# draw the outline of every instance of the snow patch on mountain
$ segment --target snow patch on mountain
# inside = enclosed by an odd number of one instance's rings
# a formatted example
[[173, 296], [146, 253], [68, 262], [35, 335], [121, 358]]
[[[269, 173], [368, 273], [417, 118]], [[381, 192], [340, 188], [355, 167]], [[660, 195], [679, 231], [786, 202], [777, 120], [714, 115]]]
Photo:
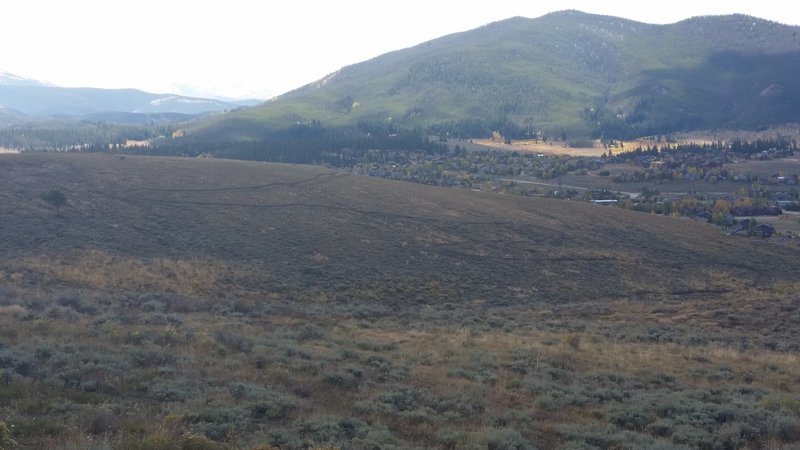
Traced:
[[23, 77], [0, 69], [0, 86], [46, 86], [49, 85], [40, 81]]

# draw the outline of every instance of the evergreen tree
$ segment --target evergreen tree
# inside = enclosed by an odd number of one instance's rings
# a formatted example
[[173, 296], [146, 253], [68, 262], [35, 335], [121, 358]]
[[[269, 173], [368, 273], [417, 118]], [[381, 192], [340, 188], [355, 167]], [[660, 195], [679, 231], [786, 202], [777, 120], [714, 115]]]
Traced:
[[57, 214], [60, 215], [60, 207], [61, 207], [67, 204], [67, 199], [66, 194], [59, 190], [54, 189], [42, 194], [41, 198], [49, 203], [54, 206], [57, 210]]

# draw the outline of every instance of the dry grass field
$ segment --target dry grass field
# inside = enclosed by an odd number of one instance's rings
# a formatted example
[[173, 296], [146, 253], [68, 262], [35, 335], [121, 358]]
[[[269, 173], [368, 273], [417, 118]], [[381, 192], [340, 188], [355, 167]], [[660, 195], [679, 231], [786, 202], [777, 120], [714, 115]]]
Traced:
[[[713, 227], [689, 221], [573, 202], [447, 189], [355, 176], [315, 167], [226, 161], [87, 155], [21, 155], [0, 156], [0, 417], [21, 449], [297, 449], [304, 448], [387, 449], [793, 448], [800, 437], [800, 260], [792, 249], [726, 236]], [[65, 193], [69, 202], [58, 212], [39, 196], [52, 188]]]
[[[523, 153], [540, 153], [546, 155], [562, 155], [584, 157], [600, 157], [610, 151], [615, 154], [631, 151], [637, 148], [645, 148], [649, 146], [659, 146], [666, 145], [666, 142], [661, 142], [651, 139], [640, 139], [620, 142], [618, 147], [604, 148], [599, 140], [594, 140], [592, 147], [573, 147], [564, 142], [552, 141], [515, 140], [508, 144], [490, 139], [472, 139], [472, 143], [483, 147], [509, 151], [517, 151]], [[692, 137], [688, 136], [676, 141], [683, 144], [694, 143], [700, 144], [713, 142], [706, 137], [696, 136]]]
[[777, 174], [784, 175], [798, 173], [800, 172], [800, 158], [794, 157], [784, 158], [768, 160], [750, 160], [740, 161], [729, 165], [729, 167], [738, 173], [756, 175], [760, 177], [767, 178]]
[[560, 142], [550, 142], [526, 140], [516, 140], [508, 144], [487, 139], [475, 139], [471, 141], [478, 145], [490, 148], [509, 151], [515, 151], [529, 153], [539, 153], [549, 155], [561, 155], [576, 156], [599, 157], [608, 151], [598, 144], [592, 147], [584, 147], [574, 148]]

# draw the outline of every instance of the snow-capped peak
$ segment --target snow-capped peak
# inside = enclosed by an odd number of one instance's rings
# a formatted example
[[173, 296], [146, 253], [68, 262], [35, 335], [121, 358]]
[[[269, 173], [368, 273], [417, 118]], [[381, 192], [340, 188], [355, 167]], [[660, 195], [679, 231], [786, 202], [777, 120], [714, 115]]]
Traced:
[[1, 70], [0, 71], [0, 86], [46, 86], [47, 84], [40, 81], [19, 76], [15, 74]]

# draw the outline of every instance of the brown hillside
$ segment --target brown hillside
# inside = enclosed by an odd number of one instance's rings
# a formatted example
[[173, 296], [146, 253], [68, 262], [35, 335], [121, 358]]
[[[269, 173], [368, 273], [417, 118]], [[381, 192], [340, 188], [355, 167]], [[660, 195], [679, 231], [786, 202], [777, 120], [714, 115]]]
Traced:
[[[277, 283], [322, 289], [327, 296], [358, 295], [360, 290], [386, 290], [392, 301], [553, 301], [586, 301], [667, 294], [684, 296], [792, 281], [800, 267], [795, 254], [787, 250], [722, 235], [716, 228], [684, 220], [652, 216], [580, 203], [515, 197], [429, 187], [347, 175], [317, 168], [226, 161], [132, 158], [122, 160], [103, 156], [19, 156], [0, 159], [3, 228], [0, 243], [5, 262], [23, 258], [61, 259], [94, 253], [113, 258], [156, 258], [213, 260], [244, 268], [257, 278], [267, 275]], [[50, 187], [63, 190], [70, 199], [60, 218], [38, 195]], [[455, 294], [444, 299], [429, 299], [421, 285], [446, 282]]]
[[[800, 439], [800, 306], [797, 253], [778, 245], [722, 235], [715, 226], [582, 203], [447, 189], [361, 177], [314, 167], [226, 161], [85, 155], [19, 155], [0, 156], [0, 439], [7, 428], [20, 449], [161, 448], [245, 449], [372, 448], [786, 448]], [[65, 193], [69, 202], [59, 212], [40, 196], [55, 188]]]

